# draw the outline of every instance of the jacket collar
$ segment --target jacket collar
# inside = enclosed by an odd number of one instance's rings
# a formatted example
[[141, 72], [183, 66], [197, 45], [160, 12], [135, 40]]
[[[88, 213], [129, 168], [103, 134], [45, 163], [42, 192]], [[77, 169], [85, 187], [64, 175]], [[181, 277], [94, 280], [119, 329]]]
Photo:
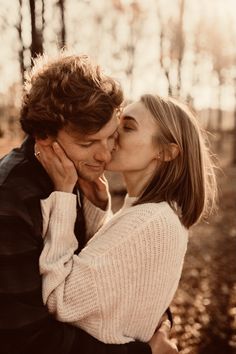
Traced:
[[33, 167], [31, 167], [32, 173], [35, 179], [35, 183], [32, 186], [32, 191], [34, 196], [47, 197], [53, 190], [53, 184], [49, 176], [43, 167], [37, 159], [34, 154], [34, 151], [35, 139], [31, 137], [26, 137], [26, 138], [23, 142], [20, 149], [22, 152], [22, 154], [27, 158], [25, 159], [29, 161], [29, 165]]

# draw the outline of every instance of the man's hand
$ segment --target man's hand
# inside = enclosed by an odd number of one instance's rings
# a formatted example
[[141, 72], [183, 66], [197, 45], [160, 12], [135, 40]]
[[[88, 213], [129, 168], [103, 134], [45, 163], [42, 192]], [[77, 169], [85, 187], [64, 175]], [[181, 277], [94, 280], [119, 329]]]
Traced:
[[166, 321], [163, 321], [160, 327], [155, 333], [149, 342], [150, 347], [151, 345], [152, 354], [174, 354], [178, 353], [178, 350], [176, 345], [169, 339], [169, 335], [171, 326], [169, 320], [164, 320]]
[[109, 196], [109, 192], [108, 183], [104, 175], [93, 181], [87, 181], [81, 178], [78, 178], [78, 183], [80, 187], [81, 190], [88, 200], [90, 200], [93, 204], [102, 209], [105, 210], [107, 206]]

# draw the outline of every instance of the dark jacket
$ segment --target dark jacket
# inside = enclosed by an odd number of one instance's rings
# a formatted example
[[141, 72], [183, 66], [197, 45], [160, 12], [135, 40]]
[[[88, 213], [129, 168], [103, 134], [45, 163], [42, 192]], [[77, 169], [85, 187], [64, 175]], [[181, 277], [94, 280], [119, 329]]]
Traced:
[[40, 199], [46, 198], [53, 190], [53, 186], [48, 175], [34, 156], [34, 140], [28, 137], [19, 149], [15, 149], [6, 156], [0, 160], [0, 354], [56, 354], [109, 353], [113, 354], [138, 353], [151, 353], [151, 348], [145, 343], [135, 342], [124, 345], [112, 345], [101, 343], [80, 329], [54, 319], [48, 312], [42, 301], [41, 292], [41, 277], [39, 273], [39, 257], [43, 247], [43, 241], [41, 236], [42, 228], [42, 218], [40, 204]]

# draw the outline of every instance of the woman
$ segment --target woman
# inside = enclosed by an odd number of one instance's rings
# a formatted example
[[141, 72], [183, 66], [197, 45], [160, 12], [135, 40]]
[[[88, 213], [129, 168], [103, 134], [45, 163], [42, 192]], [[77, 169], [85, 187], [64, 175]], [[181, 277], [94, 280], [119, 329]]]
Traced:
[[[122, 172], [128, 192], [123, 207], [106, 223], [93, 236], [79, 255], [73, 255], [78, 246], [73, 230], [76, 216], [76, 196], [71, 193], [54, 192], [47, 200], [41, 201], [44, 219], [45, 246], [40, 259], [40, 266], [43, 277], [43, 298], [49, 309], [59, 320], [72, 323], [82, 328], [95, 337], [106, 343], [124, 343], [136, 339], [146, 342], [151, 338], [161, 317], [172, 300], [180, 279], [188, 237], [188, 229], [213, 208], [216, 191], [214, 168], [201, 131], [192, 113], [185, 106], [170, 98], [166, 99], [151, 95], [143, 95], [140, 100], [127, 106], [121, 114], [117, 142], [112, 154], [112, 160], [107, 166], [108, 170]], [[55, 146], [55, 160], [66, 165], [67, 158], [59, 146]], [[43, 148], [39, 147], [41, 155], [40, 159], [50, 175], [51, 166], [47, 165]], [[97, 210], [85, 199], [85, 214], [90, 215]], [[87, 219], [88, 232], [91, 234], [99, 226]], [[77, 176], [74, 170], [70, 177], [76, 184]], [[53, 181], [57, 186], [57, 177], [51, 174]]]

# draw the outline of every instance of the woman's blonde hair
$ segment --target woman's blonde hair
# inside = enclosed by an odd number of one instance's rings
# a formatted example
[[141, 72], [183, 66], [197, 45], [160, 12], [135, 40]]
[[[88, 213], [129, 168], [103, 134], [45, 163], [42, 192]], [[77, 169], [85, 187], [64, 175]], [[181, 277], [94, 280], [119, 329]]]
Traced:
[[158, 131], [157, 142], [164, 154], [170, 144], [176, 144], [179, 150], [179, 154], [174, 158], [169, 161], [163, 161], [145, 190], [135, 204], [139, 204], [147, 202], [155, 202], [166, 201], [173, 207], [178, 206], [181, 211], [181, 220], [184, 226], [188, 228], [198, 221], [202, 216], [207, 217], [215, 207], [215, 203], [217, 194], [217, 189], [215, 171], [215, 166], [208, 148], [206, 134], [201, 130], [195, 117], [188, 107], [174, 99], [169, 97], [165, 99], [151, 94], [146, 94], [141, 97], [141, 101], [150, 112], [156, 121], [158, 126]]

